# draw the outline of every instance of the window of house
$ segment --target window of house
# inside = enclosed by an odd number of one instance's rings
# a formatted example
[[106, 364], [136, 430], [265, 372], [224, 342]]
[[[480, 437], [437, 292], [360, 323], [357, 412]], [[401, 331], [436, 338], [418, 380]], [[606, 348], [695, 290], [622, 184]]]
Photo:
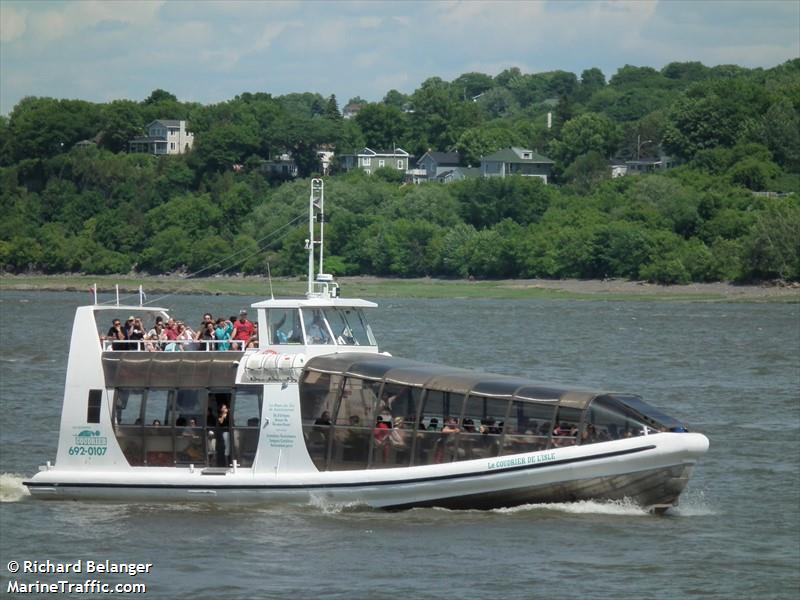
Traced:
[[362, 160], [362, 165], [365, 166], [371, 166], [371, 158], [369, 157], [363, 157]]
[[379, 159], [378, 164], [379, 167], [384, 167], [385, 165], [385, 160], [383, 159]]
[[397, 169], [402, 170], [404, 169], [404, 161], [399, 159], [398, 161], [397, 159]]

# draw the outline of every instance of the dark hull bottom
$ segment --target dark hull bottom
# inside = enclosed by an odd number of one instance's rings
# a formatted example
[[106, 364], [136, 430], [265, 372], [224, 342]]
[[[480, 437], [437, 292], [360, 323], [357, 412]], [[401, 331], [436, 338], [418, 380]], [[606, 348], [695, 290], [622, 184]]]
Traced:
[[398, 510], [419, 507], [439, 507], [451, 509], [489, 509], [509, 507], [527, 504], [572, 502], [584, 500], [619, 500], [627, 498], [646, 508], [653, 507], [657, 513], [661, 513], [669, 506], [677, 505], [679, 495], [687, 485], [692, 469], [692, 465], [680, 465], [667, 468], [662, 468], [622, 475], [577, 480], [539, 486], [488, 492], [395, 505], [384, 507], [391, 510]]

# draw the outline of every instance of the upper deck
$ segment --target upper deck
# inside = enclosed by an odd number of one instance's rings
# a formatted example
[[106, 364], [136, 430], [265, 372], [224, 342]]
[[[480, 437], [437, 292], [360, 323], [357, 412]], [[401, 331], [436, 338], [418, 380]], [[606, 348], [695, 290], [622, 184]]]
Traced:
[[167, 309], [162, 307], [97, 305], [80, 309], [91, 313], [103, 352], [169, 352], [192, 351], [222, 352], [256, 350], [270, 350], [283, 354], [303, 353], [309, 356], [347, 351], [378, 352], [377, 344], [363, 309], [378, 306], [368, 300], [329, 298], [271, 299], [252, 304], [256, 318], [251, 322], [245, 312], [235, 319], [224, 318], [216, 319], [206, 312], [198, 326], [193, 327], [189, 320], [174, 318]]

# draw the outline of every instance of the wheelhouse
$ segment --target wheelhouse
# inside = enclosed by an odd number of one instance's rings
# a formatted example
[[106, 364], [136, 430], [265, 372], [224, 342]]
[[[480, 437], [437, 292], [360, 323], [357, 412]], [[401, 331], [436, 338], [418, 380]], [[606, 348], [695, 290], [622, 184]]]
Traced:
[[537, 383], [523, 378], [482, 373], [375, 354], [345, 353], [318, 356], [308, 361], [300, 381], [300, 399], [304, 438], [309, 454], [319, 470], [340, 470], [405, 467], [510, 455], [613, 440], [668, 431], [686, 431], [683, 424], [648, 405], [638, 396], [571, 389]]

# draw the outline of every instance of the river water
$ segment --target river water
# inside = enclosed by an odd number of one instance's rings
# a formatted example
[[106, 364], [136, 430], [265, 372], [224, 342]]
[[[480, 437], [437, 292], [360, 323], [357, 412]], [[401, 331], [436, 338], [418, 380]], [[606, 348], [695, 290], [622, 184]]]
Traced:
[[[522, 375], [541, 381], [634, 392], [710, 437], [710, 451], [696, 468], [679, 508], [657, 518], [630, 504], [586, 502], [479, 512], [420, 509], [396, 513], [329, 505], [218, 506], [211, 504], [118, 504], [33, 501], [20, 483], [55, 455], [68, 346], [74, 307], [89, 300], [88, 293], [3, 292], [0, 301], [2, 355], [0, 362], [0, 579], [4, 595], [11, 576], [6, 566], [10, 560], [153, 562], [152, 573], [136, 576], [104, 576], [103, 582], [143, 582], [154, 598], [514, 598], [561, 597], [602, 598], [798, 598], [800, 586], [800, 304], [733, 304], [689, 302], [422, 300], [387, 299], [372, 315], [373, 327], [384, 349], [396, 355], [488, 371]], [[204, 311], [230, 315], [257, 299], [211, 296], [171, 296], [158, 303], [194, 324]], [[21, 581], [56, 582], [64, 575], [26, 575]]]

